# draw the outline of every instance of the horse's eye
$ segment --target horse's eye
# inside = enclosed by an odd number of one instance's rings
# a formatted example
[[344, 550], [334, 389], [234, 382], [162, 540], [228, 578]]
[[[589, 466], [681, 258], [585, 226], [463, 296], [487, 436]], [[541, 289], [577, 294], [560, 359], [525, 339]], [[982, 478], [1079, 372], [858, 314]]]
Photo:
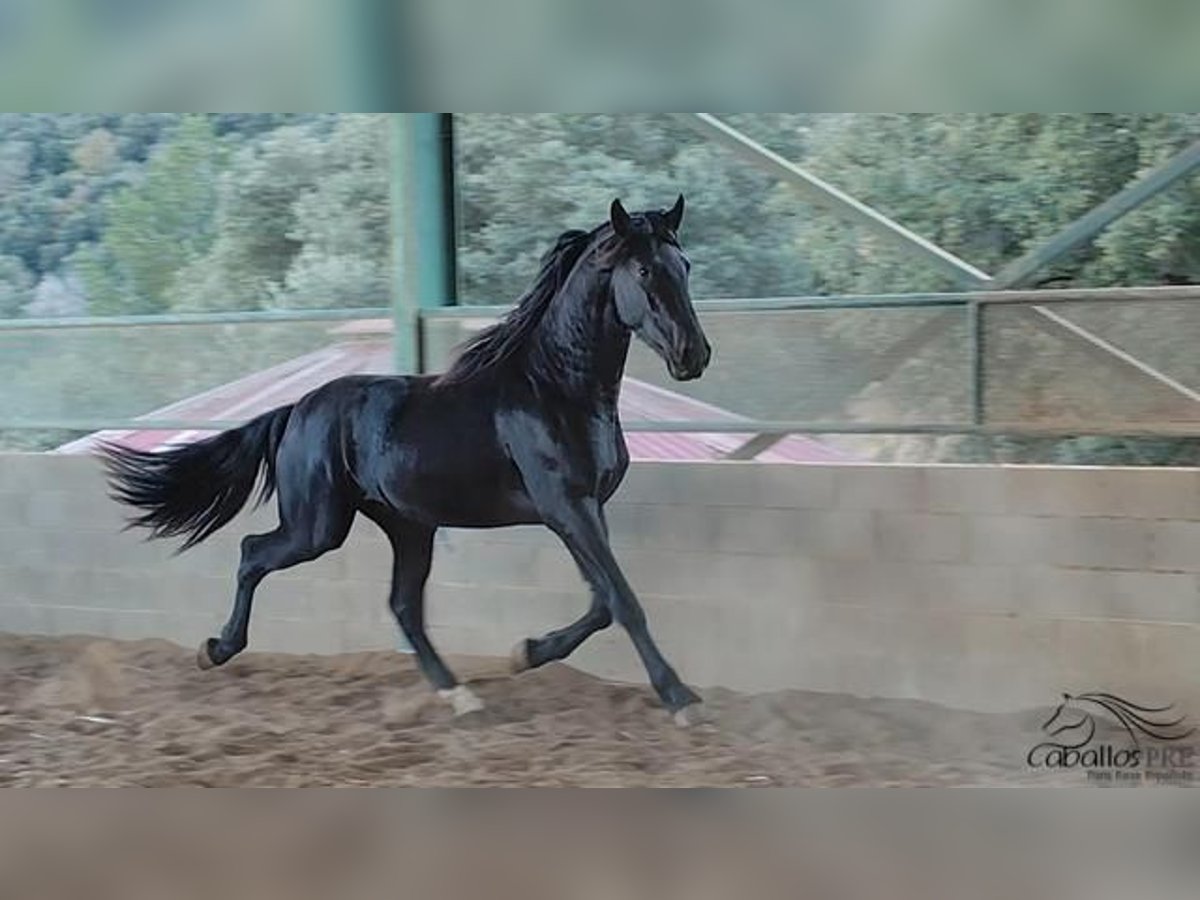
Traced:
[[638, 276], [643, 279], [647, 278], [650, 274], [649, 270], [646, 266], [642, 265], [638, 267]]

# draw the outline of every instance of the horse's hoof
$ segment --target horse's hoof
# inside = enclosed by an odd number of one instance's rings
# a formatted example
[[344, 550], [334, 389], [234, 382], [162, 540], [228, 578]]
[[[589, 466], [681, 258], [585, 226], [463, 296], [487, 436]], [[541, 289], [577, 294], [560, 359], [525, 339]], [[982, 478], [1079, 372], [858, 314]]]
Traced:
[[454, 688], [439, 690], [438, 695], [451, 704], [456, 717], [484, 710], [484, 705], [481, 699], [465, 685], [459, 685]]
[[197, 651], [196, 660], [198, 668], [202, 670], [210, 670], [218, 665], [213, 659], [211, 653], [217, 643], [215, 639], [209, 638], [202, 642]]
[[707, 722], [704, 705], [698, 701], [675, 711], [672, 716], [674, 722], [679, 728], [689, 729]]
[[514, 645], [509, 657], [510, 671], [513, 674], [517, 674], [531, 668], [528, 655], [528, 641], [524, 639]]
[[696, 692], [681, 682], [677, 681], [659, 692], [661, 701], [668, 711], [674, 713], [682, 711], [688, 707], [700, 704], [702, 699]]

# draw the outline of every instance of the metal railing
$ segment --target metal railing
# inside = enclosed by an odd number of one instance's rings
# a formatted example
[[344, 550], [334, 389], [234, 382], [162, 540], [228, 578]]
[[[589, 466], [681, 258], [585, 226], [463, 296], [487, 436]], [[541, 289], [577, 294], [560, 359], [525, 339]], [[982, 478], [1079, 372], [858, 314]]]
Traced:
[[[1196, 314], [1200, 317], [1200, 286], [1113, 288], [827, 296], [705, 300], [694, 303], [700, 315], [726, 313], [770, 313], [834, 310], [959, 309], [966, 318], [970, 417], [958, 422], [867, 422], [800, 420], [691, 421], [640, 421], [623, 424], [627, 431], [734, 433], [749, 433], [780, 438], [795, 433], [859, 435], [900, 434], [929, 435], [1005, 435], [1017, 437], [1068, 437], [1091, 435], [1142, 437], [1200, 436], [1200, 422], [1160, 422], [1149, 425], [1129, 423], [1099, 423], [1059, 426], [989, 420], [985, 398], [985, 352], [984, 309], [990, 306], [1025, 307], [1042, 319], [1039, 324], [1086, 344], [1132, 372], [1170, 388], [1187, 399], [1200, 403], [1200, 393], [1045, 307], [1064, 304], [1109, 303], [1147, 303], [1184, 300], [1197, 303]], [[509, 306], [458, 306], [425, 311], [421, 319], [426, 322], [471, 318], [500, 317]], [[921, 337], [922, 344], [933, 341], [952, 321], [943, 319]], [[760, 451], [774, 442], [761, 440], [756, 443]]]
[[235, 324], [269, 324], [334, 321], [350, 321], [378, 317], [391, 317], [391, 307], [372, 307], [349, 309], [284, 310], [266, 310], [231, 312], [129, 315], [81, 317], [0, 319], [0, 332], [75, 329], [94, 329]]
[[[771, 419], [719, 420], [643, 420], [626, 422], [627, 431], [753, 434], [759, 451], [790, 434], [901, 435], [1007, 435], [1017, 437], [1071, 437], [1085, 435], [1115, 435], [1133, 437], [1200, 436], [1200, 422], [1185, 421], [1141, 422], [1100, 421], [1085, 424], [1053, 425], [1016, 421], [996, 421], [987, 410], [984, 311], [990, 307], [1026, 307], [1036, 325], [1086, 347], [1139, 378], [1145, 378], [1191, 402], [1200, 403], [1200, 390], [1181, 382], [1049, 308], [1063, 304], [1200, 302], [1200, 286], [940, 293], [853, 296], [828, 296], [703, 300], [695, 303], [701, 315], [811, 312], [825, 310], [942, 309], [949, 316], [931, 321], [920, 341], [931, 341], [957, 321], [966, 323], [970, 413], [960, 421], [944, 422], [897, 421], [885, 422]], [[393, 316], [391, 307], [327, 310], [290, 310], [77, 318], [0, 320], [0, 336], [23, 332], [203, 325], [258, 324], [352, 321]], [[86, 431], [113, 429], [179, 429], [216, 430], [241, 424], [241, 420], [190, 420], [84, 415], [0, 421], [0, 429]], [[440, 307], [422, 310], [417, 325], [423, 334], [429, 324], [467, 319], [492, 319], [504, 315], [509, 305]], [[960, 310], [964, 320], [948, 311]]]

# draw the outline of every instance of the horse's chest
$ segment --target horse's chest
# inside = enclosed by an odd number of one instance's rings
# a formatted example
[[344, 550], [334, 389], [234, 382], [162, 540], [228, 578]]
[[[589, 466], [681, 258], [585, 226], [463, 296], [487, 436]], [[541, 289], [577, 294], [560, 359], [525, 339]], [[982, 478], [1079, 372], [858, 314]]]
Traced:
[[572, 411], [573, 415], [551, 416], [516, 412], [497, 418], [497, 433], [503, 446], [519, 472], [531, 497], [547, 492], [562, 492], [571, 497], [597, 497], [602, 501], [608, 499], [619, 485], [628, 467], [629, 457], [616, 415], [600, 413], [581, 415]]
[[593, 430], [590, 442], [597, 492], [601, 499], [605, 500], [615, 492], [628, 468], [629, 460], [627, 448], [619, 425], [614, 421], [604, 423], [604, 427]]

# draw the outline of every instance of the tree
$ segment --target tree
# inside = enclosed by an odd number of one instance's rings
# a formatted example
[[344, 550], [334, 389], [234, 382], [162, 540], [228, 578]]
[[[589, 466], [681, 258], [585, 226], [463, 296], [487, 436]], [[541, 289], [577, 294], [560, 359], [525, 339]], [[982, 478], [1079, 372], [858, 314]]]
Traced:
[[[700, 297], [740, 297], [805, 293], [811, 286], [808, 264], [787, 237], [795, 231], [801, 210], [783, 188], [766, 175], [741, 163], [670, 117], [653, 115], [543, 115], [528, 116], [460, 115], [455, 133], [459, 149], [460, 227], [459, 265], [462, 295], [467, 302], [504, 302], [520, 295], [536, 271], [538, 259], [560, 231], [573, 227], [588, 228], [601, 223], [613, 196], [621, 196], [629, 209], [668, 207], [680, 191], [690, 199], [682, 237], [696, 264], [692, 276], [693, 293]], [[774, 124], [787, 134], [789, 149], [802, 145], [810, 117], [806, 116], [775, 117]]]
[[205, 116], [187, 116], [180, 122], [168, 143], [153, 155], [140, 182], [118, 191], [107, 205], [107, 225], [99, 248], [77, 257], [78, 268], [88, 287], [90, 309], [96, 314], [162, 311], [168, 307], [167, 293], [180, 269], [206, 252], [212, 243], [217, 180], [224, 163], [224, 153]]
[[387, 305], [389, 292], [390, 194], [387, 120], [384, 116], [340, 115], [331, 131], [323, 119], [277, 130], [239, 152], [222, 180], [217, 213], [217, 236], [209, 253], [179, 271], [169, 296], [173, 309], [249, 309], [271, 307], [326, 307]]
[[105, 128], [97, 128], [85, 135], [75, 147], [72, 157], [76, 167], [83, 174], [89, 176], [101, 175], [111, 170], [119, 160], [119, 143], [113, 134]]
[[33, 299], [25, 306], [24, 311], [27, 316], [38, 318], [85, 316], [87, 303], [82, 283], [76, 275], [62, 276], [51, 274], [43, 277], [33, 290]]
[[0, 318], [9, 318], [19, 316], [23, 309], [33, 298], [32, 290], [34, 285], [33, 277], [19, 258], [10, 256], [0, 256]]
[[178, 273], [169, 295], [171, 308], [183, 310], [254, 309], [270, 306], [302, 244], [292, 235], [297, 225], [295, 205], [304, 192], [313, 188], [322, 167], [325, 145], [311, 125], [279, 128], [238, 151], [220, 181], [216, 217], [216, 237], [208, 253], [195, 259]]
[[296, 225], [288, 235], [303, 247], [291, 262], [278, 303], [283, 306], [326, 308], [388, 305], [390, 294], [390, 235], [389, 132], [385, 118], [374, 116], [345, 116], [331, 135], [324, 157], [322, 176], [294, 204]]

